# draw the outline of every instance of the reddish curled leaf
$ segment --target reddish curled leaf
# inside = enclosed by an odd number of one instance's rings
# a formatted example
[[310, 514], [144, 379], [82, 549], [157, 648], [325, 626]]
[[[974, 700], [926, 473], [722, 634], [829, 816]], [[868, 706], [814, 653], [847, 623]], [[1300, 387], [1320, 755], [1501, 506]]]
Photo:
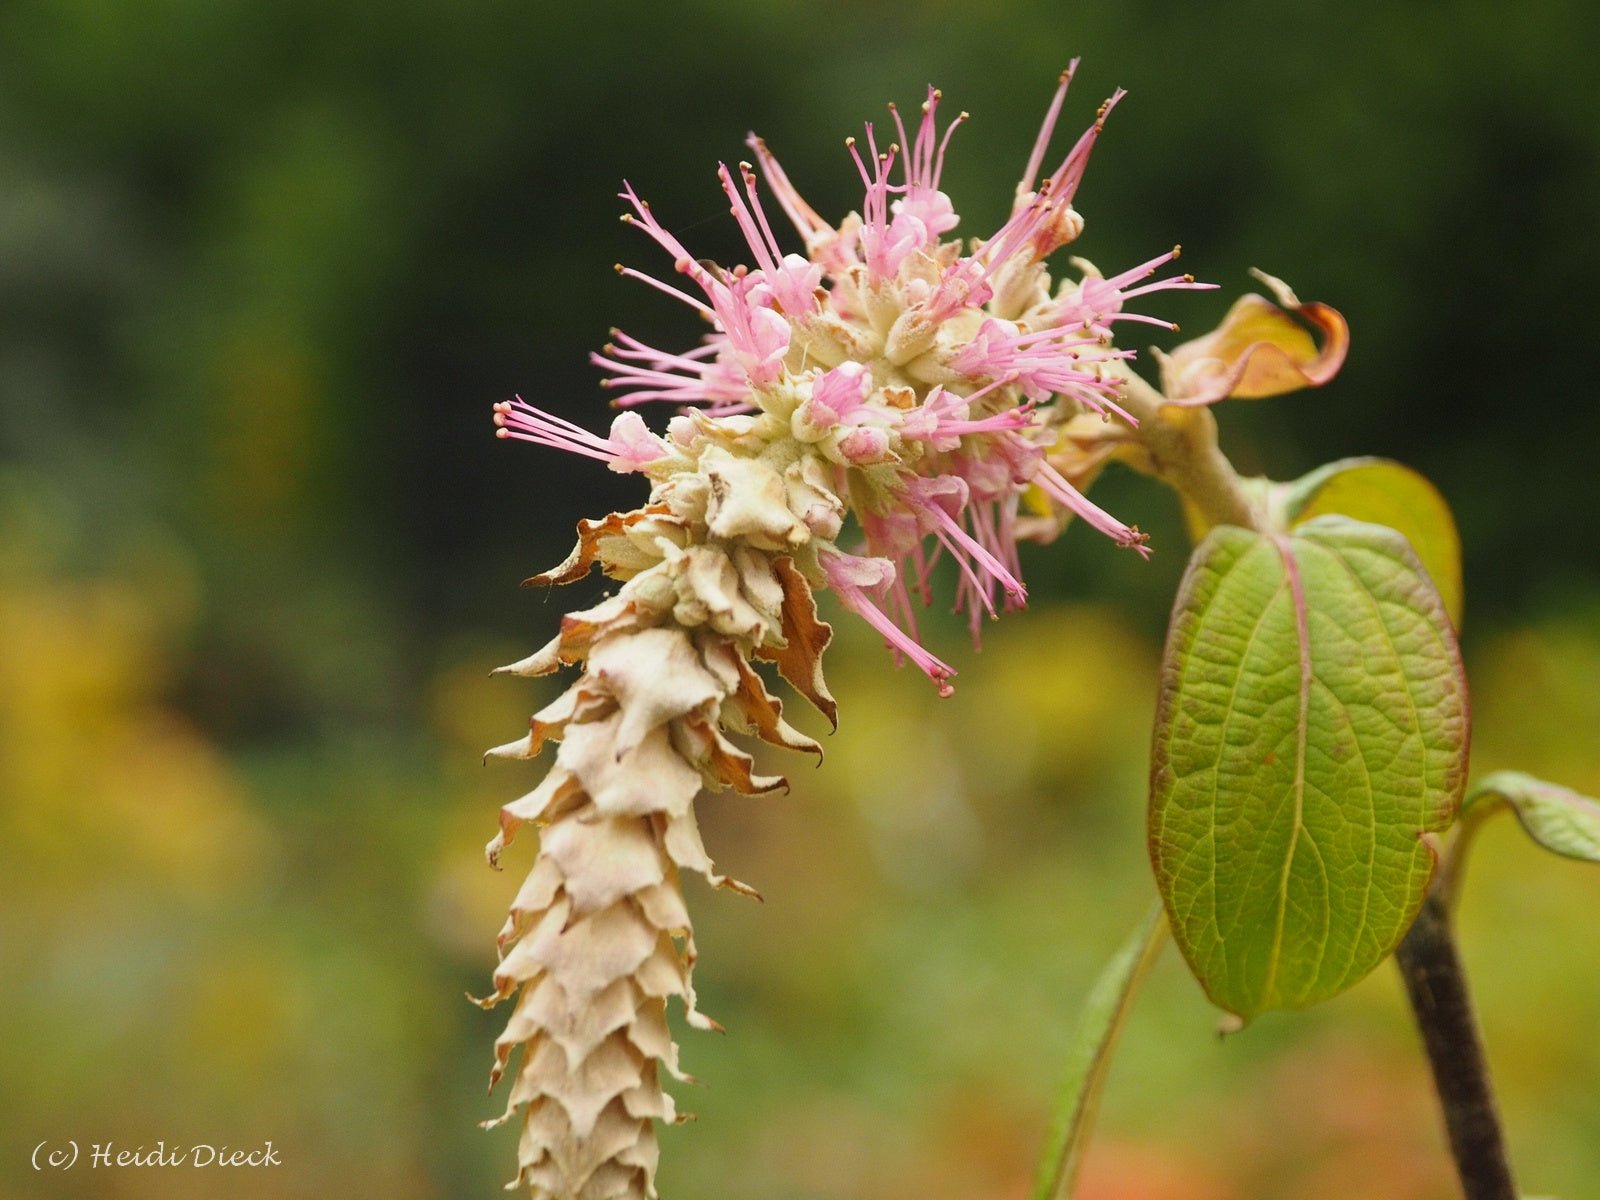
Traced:
[[[1252, 293], [1239, 298], [1215, 330], [1160, 355], [1163, 394], [1169, 403], [1187, 406], [1209, 405], [1225, 398], [1257, 399], [1324, 384], [1338, 374], [1349, 348], [1349, 327], [1340, 312], [1320, 302], [1301, 303], [1286, 283], [1262, 272], [1253, 272], [1272, 292], [1278, 303]], [[1306, 325], [1320, 334], [1320, 347]]]

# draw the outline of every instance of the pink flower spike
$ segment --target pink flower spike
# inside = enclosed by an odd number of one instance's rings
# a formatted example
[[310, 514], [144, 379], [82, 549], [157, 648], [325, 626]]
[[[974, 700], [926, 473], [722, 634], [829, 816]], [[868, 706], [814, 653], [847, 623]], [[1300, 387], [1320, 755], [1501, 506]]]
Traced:
[[[879, 153], [872, 124], [865, 125], [868, 150], [875, 167], [870, 171], [853, 138], [846, 142], [866, 189], [858, 238], [870, 276], [878, 281], [896, 277], [906, 258], [917, 250], [937, 247], [939, 235], [953, 228], [959, 222], [948, 199], [932, 185], [940, 159], [933, 147], [932, 110], [925, 106], [924, 122], [917, 139], [927, 147], [921, 159], [908, 154], [904, 170], [906, 183], [898, 185], [890, 183], [896, 158], [903, 153], [900, 143], [892, 143], [885, 152]], [[898, 112], [892, 104], [890, 109], [903, 140], [906, 134]], [[889, 193], [898, 193], [902, 197], [890, 204]]]
[[621, 473], [640, 471], [669, 454], [669, 448], [662, 439], [650, 431], [637, 413], [623, 412], [613, 420], [608, 443], [616, 452], [616, 457], [609, 465], [612, 470]]
[[649, 432], [636, 414], [622, 414], [614, 421], [611, 436], [604, 438], [573, 423], [528, 405], [519, 398], [512, 401], [497, 403], [493, 409], [498, 437], [532, 442], [606, 462], [611, 469], [620, 473], [638, 471], [670, 453], [665, 443]]
[[1088, 273], [1074, 293], [1063, 298], [1056, 307], [1057, 319], [1064, 324], [1078, 324], [1087, 329], [1105, 330], [1114, 320], [1131, 320], [1176, 330], [1174, 323], [1138, 314], [1123, 313], [1122, 308], [1128, 300], [1145, 294], [1169, 290], [1213, 290], [1218, 285], [1197, 282], [1191, 274], [1176, 275], [1146, 283], [1159, 267], [1176, 260], [1181, 255], [1181, 247], [1175, 245], [1172, 250], [1110, 278]]
[[719, 305], [719, 314], [736, 362], [743, 368], [754, 386], [760, 388], [775, 382], [781, 373], [791, 336], [789, 323], [773, 309], [751, 303], [747, 297], [747, 289], [729, 289], [730, 300], [725, 309]]
[[[1077, 238], [1083, 225], [1072, 205], [1092, 150], [1110, 112], [1127, 93], [1119, 88], [1101, 106], [1092, 125], [1083, 133], [1053, 174], [1040, 182], [1037, 193], [1031, 189], [1062, 98], [1072, 75], [1070, 67], [1058, 91], [1017, 193], [1012, 222], [1008, 222], [1006, 241], [992, 253], [991, 264], [998, 265], [1027, 245], [1034, 260], [1042, 260], [1058, 248]], [[998, 235], [989, 245], [994, 246], [1001, 241]]]
[[884, 596], [895, 583], [896, 571], [892, 563], [882, 558], [868, 558], [823, 550], [818, 560], [829, 587], [839, 596], [841, 603], [861, 617], [880, 633], [895, 652], [908, 658], [933, 681], [941, 696], [949, 696], [954, 690], [947, 681], [956, 674], [954, 669], [929, 652], [897, 625], [874, 603], [869, 592]]
[[955, 129], [969, 118], [969, 114], [962, 112], [949, 125], [942, 140], [938, 139], [936, 113], [942, 93], [930, 86], [921, 110], [923, 115], [914, 142], [909, 138], [897, 107], [893, 103], [889, 105], [902, 144], [909, 147], [904, 157], [904, 197], [893, 205], [895, 224], [901, 225], [903, 233], [927, 245], [955, 227], [958, 221], [950, 201], [939, 189], [945, 153]]
[[930, 392], [924, 403], [906, 413], [899, 424], [901, 437], [928, 442], [936, 451], [947, 452], [956, 449], [962, 436], [1019, 429], [1031, 423], [1035, 403], [1032, 399], [1000, 413], [974, 420], [969, 417], [971, 405], [995, 389], [1010, 385], [1015, 380], [1010, 376], [1003, 376], [964, 397], [937, 384]]
[[952, 369], [973, 377], [1008, 378], [1020, 385], [1029, 398], [1038, 401], [1053, 393], [1071, 397], [1095, 412], [1112, 412], [1136, 427], [1137, 421], [1115, 401], [1119, 386], [1117, 380], [1102, 373], [1104, 363], [1133, 357], [1133, 352], [1108, 348], [1099, 336], [1075, 337], [1058, 325], [1026, 331], [1007, 321], [991, 318], [984, 321], [971, 341], [949, 361]]
[[1134, 548], [1144, 559], [1149, 559], [1148, 535], [1119, 521], [1086, 497], [1047, 462], [1042, 462], [1033, 480], [1049, 496], [1121, 546]]
[[1118, 88], [1102, 104], [1097, 112], [1095, 120], [1083, 133], [1053, 174], [1041, 184], [1040, 195], [1049, 198], [1052, 207], [1070, 205], [1081, 182], [1091, 153], [1110, 113], [1127, 94], [1124, 89]]
[[[619, 274], [639, 279], [689, 305], [711, 319], [726, 336], [735, 361], [756, 388], [768, 386], [778, 378], [790, 338], [788, 322], [762, 302], [770, 297], [770, 289], [762, 289], [760, 276], [750, 276], [742, 267], [730, 272], [721, 272], [721, 279], [691, 257], [681, 243], [656, 220], [647, 204], [626, 183], [621, 194], [635, 211], [622, 217], [625, 222], [641, 226], [660, 246], [674, 256], [674, 269], [695, 281], [710, 301], [709, 306], [643, 273], [618, 265]], [[729, 194], [735, 196], [729, 179]]]
[[783, 312], [798, 316], [814, 311], [817, 305], [815, 290], [821, 282], [822, 270], [797, 255], [784, 256], [773, 234], [757, 195], [755, 174], [748, 163], [740, 163], [740, 169], [745, 195], [741, 196], [726, 164], [719, 164], [718, 176], [731, 203], [731, 211], [760, 269], [760, 276]]

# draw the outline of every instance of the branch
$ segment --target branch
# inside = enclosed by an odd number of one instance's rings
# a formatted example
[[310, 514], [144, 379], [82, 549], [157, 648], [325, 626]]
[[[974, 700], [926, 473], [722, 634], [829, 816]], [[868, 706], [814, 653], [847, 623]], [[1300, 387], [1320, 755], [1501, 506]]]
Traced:
[[1509, 1165], [1487, 1065], [1471, 1004], [1465, 972], [1455, 945], [1445, 897], [1437, 887], [1429, 895], [1409, 933], [1396, 951], [1396, 959], [1425, 1045], [1465, 1200], [1517, 1200], [1518, 1195]]

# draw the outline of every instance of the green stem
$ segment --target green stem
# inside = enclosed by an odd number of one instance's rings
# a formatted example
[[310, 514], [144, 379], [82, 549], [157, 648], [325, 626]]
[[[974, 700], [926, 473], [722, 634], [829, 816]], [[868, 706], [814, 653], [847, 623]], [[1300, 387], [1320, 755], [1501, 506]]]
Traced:
[[1259, 530], [1264, 528], [1264, 517], [1251, 501], [1235, 468], [1219, 448], [1216, 419], [1208, 408], [1170, 405], [1156, 389], [1130, 372], [1119, 400], [1139, 423], [1134, 437], [1149, 461], [1133, 465], [1168, 484], [1199, 512], [1208, 525], [1224, 524]]
[[1430, 1063], [1465, 1200], [1517, 1200], [1489, 1074], [1470, 999], [1466, 975], [1455, 944], [1446, 898], [1436, 889], [1430, 893], [1409, 933], [1396, 951], [1396, 958]]

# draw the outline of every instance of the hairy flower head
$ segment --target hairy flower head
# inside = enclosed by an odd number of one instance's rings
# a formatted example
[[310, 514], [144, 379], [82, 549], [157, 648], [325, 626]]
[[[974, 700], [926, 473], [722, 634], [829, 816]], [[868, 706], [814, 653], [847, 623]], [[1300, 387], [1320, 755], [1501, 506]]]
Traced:
[[[627, 409], [656, 400], [687, 407], [658, 440], [624, 414], [603, 439], [519, 403], [499, 408], [502, 433], [600, 458], [617, 471], [641, 471], [661, 486], [679, 475], [726, 481], [757, 463], [806, 477], [814, 500], [804, 508], [762, 518], [766, 549], [790, 549], [811, 585], [829, 588], [945, 690], [952, 668], [918, 646], [914, 599], [928, 602], [933, 564], [947, 555], [957, 567], [957, 604], [973, 621], [1026, 601], [1016, 547], [1018, 497], [1032, 487], [1119, 544], [1146, 553], [1145, 536], [1090, 502], [1044, 458], [1066, 420], [1085, 413], [1132, 423], [1117, 401], [1130, 351], [1116, 346], [1113, 331], [1124, 321], [1175, 327], [1136, 308], [1155, 291], [1208, 286], [1165, 270], [1178, 248], [1109, 277], [1082, 260], [1054, 279], [1045, 261], [1084, 229], [1074, 202], [1091, 153], [1119, 91], [1048, 171], [1050, 142], [1073, 73], [1067, 69], [1018, 183], [1011, 215], [999, 228], [966, 243], [949, 237], [960, 219], [940, 183], [953, 135], [967, 114], [941, 124], [941, 94], [930, 87], [913, 128], [891, 105], [892, 135], [869, 126], [846, 146], [864, 189], [860, 209], [830, 225], [804, 200], [762, 138], [748, 139], [756, 163], [721, 164], [715, 174], [750, 253], [748, 263], [722, 267], [694, 255], [631, 186], [623, 188], [627, 221], [665, 252], [670, 273], [618, 267], [697, 312], [710, 328], [698, 344], [685, 350], [656, 348], [620, 331], [595, 359], [617, 404]], [[802, 254], [786, 247], [773, 224], [779, 212], [794, 227]], [[878, 560], [871, 565], [841, 565], [841, 557]], [[855, 518], [840, 542], [842, 512]], [[788, 484], [767, 498], [787, 501]]]

